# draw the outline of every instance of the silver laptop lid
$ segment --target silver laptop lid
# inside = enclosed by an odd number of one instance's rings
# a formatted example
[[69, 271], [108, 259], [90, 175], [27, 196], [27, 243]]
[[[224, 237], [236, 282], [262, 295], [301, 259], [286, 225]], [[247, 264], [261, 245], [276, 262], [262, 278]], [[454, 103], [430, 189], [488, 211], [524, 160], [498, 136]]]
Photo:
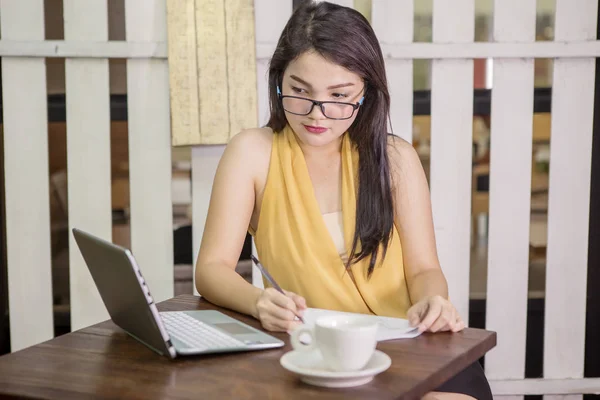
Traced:
[[129, 250], [75, 228], [73, 234], [75, 239], [105, 305], [114, 323], [138, 340], [160, 353], [173, 358], [176, 354], [149, 290], [137, 265], [133, 256]]

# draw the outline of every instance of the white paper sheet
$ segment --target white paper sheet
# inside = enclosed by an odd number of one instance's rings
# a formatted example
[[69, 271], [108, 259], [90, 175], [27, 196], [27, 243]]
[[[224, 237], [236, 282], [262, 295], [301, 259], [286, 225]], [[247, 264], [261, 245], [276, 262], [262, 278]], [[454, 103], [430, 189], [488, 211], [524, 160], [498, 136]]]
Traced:
[[360, 314], [356, 314], [329, 310], [312, 308], [309, 308], [305, 310], [303, 318], [307, 327], [313, 327], [317, 319], [322, 316], [341, 315], [359, 315], [362, 317], [371, 318], [375, 320], [379, 323], [377, 334], [377, 341], [383, 341], [397, 339], [415, 338], [421, 334], [416, 327], [411, 327], [406, 319]]

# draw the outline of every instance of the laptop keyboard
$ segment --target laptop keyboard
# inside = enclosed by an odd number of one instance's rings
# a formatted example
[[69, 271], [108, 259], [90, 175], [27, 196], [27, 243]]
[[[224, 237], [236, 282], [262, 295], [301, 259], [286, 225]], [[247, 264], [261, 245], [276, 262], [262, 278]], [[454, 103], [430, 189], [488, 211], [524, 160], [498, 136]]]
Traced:
[[222, 332], [217, 329], [190, 316], [182, 312], [170, 312], [166, 313], [161, 313], [161, 317], [170, 336], [182, 342], [190, 348], [201, 350], [205, 350], [222, 349], [236, 347], [245, 347], [244, 343]]

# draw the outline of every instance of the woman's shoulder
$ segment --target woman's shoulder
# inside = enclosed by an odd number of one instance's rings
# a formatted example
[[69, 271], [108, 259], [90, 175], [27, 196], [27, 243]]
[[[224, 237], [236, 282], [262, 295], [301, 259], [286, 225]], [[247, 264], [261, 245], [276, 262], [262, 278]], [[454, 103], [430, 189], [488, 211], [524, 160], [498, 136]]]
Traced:
[[256, 179], [261, 179], [268, 169], [273, 139], [273, 131], [269, 128], [252, 128], [241, 131], [231, 138], [226, 147], [223, 159], [225, 164], [240, 172], [243, 170], [245, 174], [251, 174]]
[[232, 156], [242, 158], [253, 163], [259, 162], [265, 159], [269, 160], [273, 138], [273, 131], [269, 128], [256, 128], [246, 129], [241, 131], [231, 138], [226, 147], [226, 153]]
[[397, 173], [404, 170], [405, 171], [409, 168], [421, 167], [421, 163], [417, 152], [411, 143], [400, 137], [392, 134], [388, 134], [388, 156], [391, 170]]
[[226, 147], [231, 147], [237, 150], [239, 149], [245, 152], [254, 151], [262, 153], [266, 151], [270, 153], [274, 133], [271, 129], [267, 127], [261, 128], [254, 128], [242, 130], [231, 139]]

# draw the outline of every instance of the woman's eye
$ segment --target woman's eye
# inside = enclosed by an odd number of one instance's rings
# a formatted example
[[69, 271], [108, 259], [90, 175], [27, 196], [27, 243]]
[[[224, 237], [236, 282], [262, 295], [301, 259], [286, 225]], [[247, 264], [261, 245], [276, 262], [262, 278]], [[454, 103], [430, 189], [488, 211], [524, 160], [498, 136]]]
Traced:
[[295, 93], [302, 94], [307, 92], [304, 89], [296, 87], [292, 87], [292, 89]]
[[331, 95], [335, 98], [347, 98], [348, 96], [347, 94], [343, 93], [334, 93]]

